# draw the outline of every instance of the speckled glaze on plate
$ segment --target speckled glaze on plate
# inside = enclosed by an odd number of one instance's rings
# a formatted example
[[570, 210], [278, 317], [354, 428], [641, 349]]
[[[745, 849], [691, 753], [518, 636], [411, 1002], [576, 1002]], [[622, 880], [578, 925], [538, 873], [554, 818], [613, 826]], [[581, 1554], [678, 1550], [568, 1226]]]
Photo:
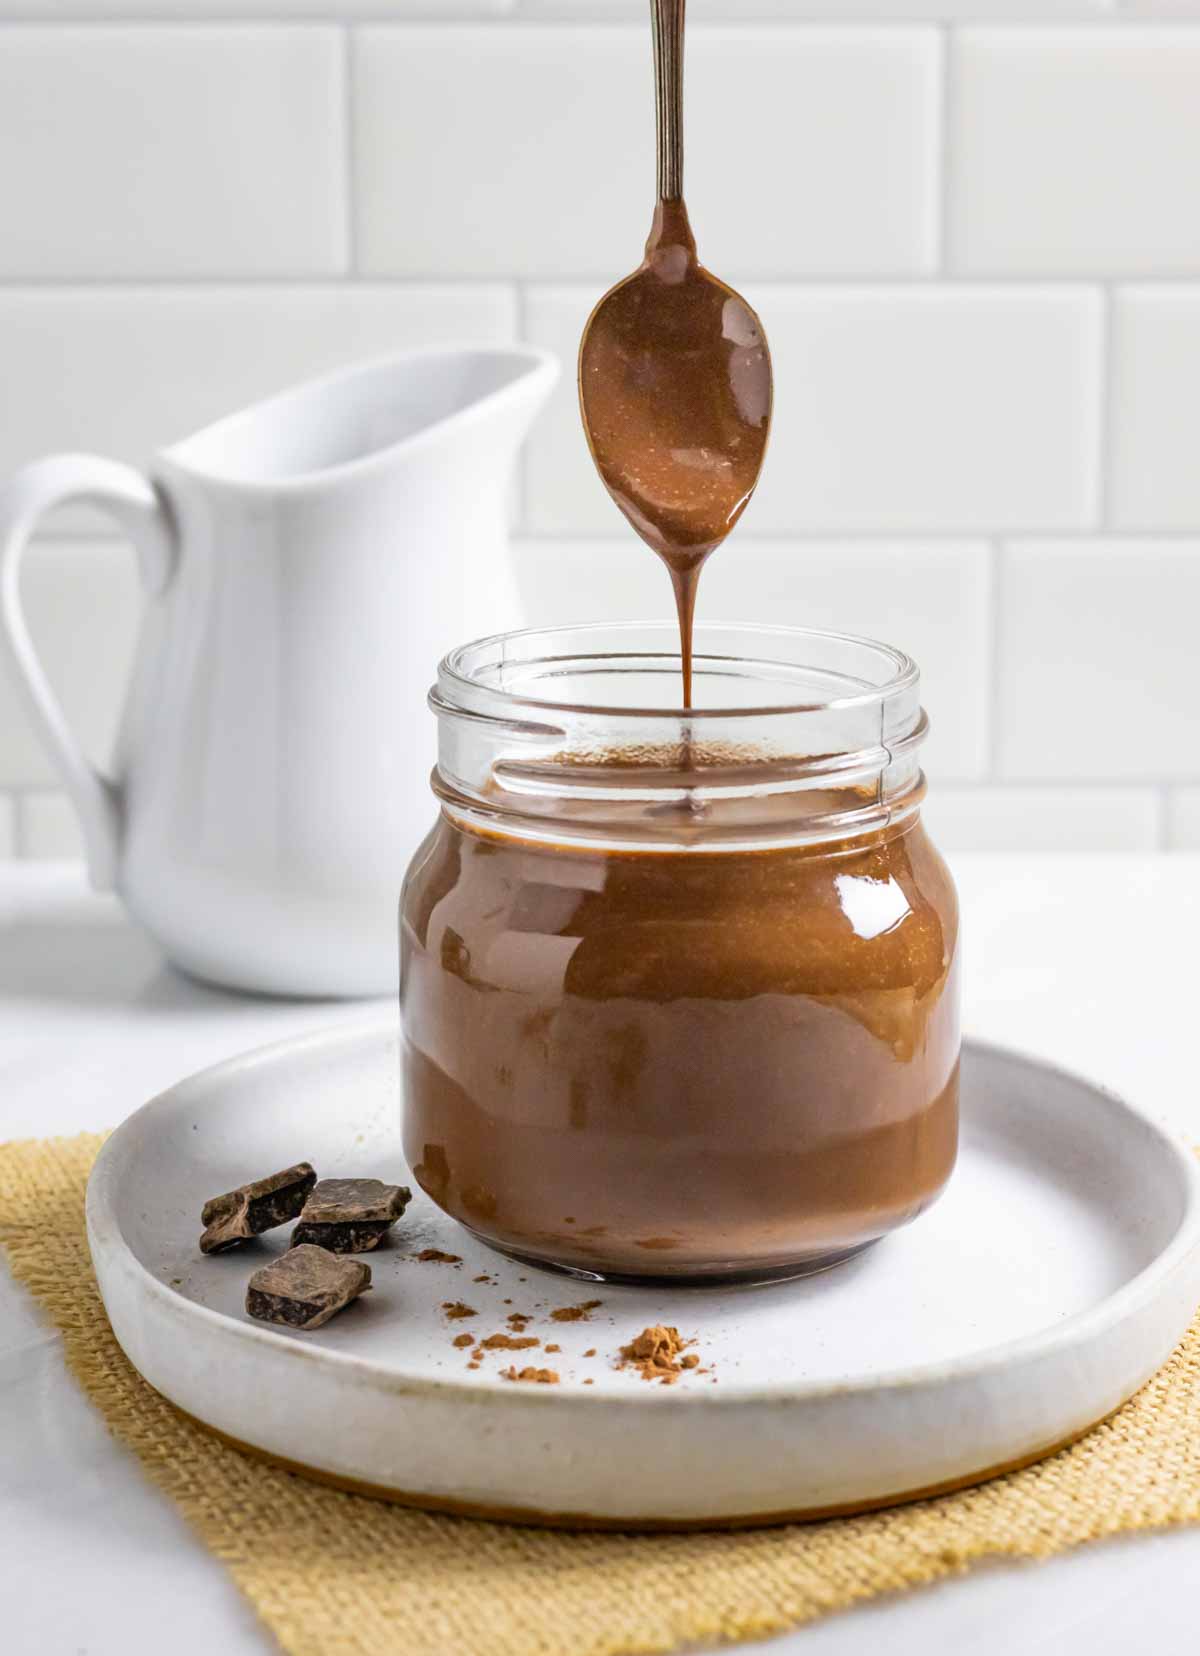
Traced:
[[[964, 1056], [962, 1156], [947, 1195], [915, 1224], [826, 1275], [758, 1288], [668, 1290], [588, 1285], [503, 1258], [474, 1240], [418, 1193], [390, 1243], [370, 1255], [373, 1290], [326, 1327], [307, 1335], [250, 1322], [242, 1308], [247, 1276], [287, 1242], [287, 1228], [224, 1256], [200, 1256], [198, 1214], [204, 1198], [304, 1157], [325, 1177], [365, 1175], [413, 1184], [400, 1153], [396, 1026], [380, 1021], [283, 1043], [211, 1068], [172, 1088], [131, 1117], [105, 1145], [88, 1186], [88, 1233], [101, 1291], [119, 1343], [149, 1382], [194, 1418], [247, 1448], [332, 1480], [418, 1505], [539, 1522], [614, 1527], [687, 1527], [769, 1521], [870, 1507], [969, 1482], [1048, 1452], [1116, 1409], [1170, 1355], [1200, 1298], [1200, 1175], [1190, 1151], [1139, 1111], [1092, 1084], [1024, 1057], [968, 1043]], [[677, 1324], [702, 1362], [677, 1384], [660, 1387], [614, 1365], [619, 1347], [650, 1322]], [[454, 1337], [505, 1332], [511, 1312], [527, 1313], [540, 1347], [490, 1353], [474, 1371]], [[517, 1384], [500, 1376], [512, 1361], [556, 1368], [558, 1385]], [[584, 1321], [553, 1321], [551, 1311], [600, 1299]], [[459, 1265], [416, 1260], [429, 1247], [461, 1256]], [[476, 1316], [454, 1321], [442, 1306], [461, 1300]]]

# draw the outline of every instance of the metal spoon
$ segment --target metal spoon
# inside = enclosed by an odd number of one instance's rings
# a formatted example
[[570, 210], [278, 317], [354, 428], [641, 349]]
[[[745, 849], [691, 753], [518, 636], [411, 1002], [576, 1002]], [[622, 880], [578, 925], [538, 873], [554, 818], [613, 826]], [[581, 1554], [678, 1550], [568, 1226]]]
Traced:
[[685, 706], [691, 706], [691, 645], [697, 583], [701, 564], [736, 524], [758, 480], [766, 448], [772, 403], [771, 360], [760, 321], [743, 298], [700, 265], [682, 194], [682, 88], [685, 0], [651, 0], [656, 88], [658, 200], [643, 264], [601, 298], [586, 326], [580, 347], [579, 386], [584, 426], [592, 456], [605, 486], [636, 531], [666, 563], [673, 583], [680, 626]]

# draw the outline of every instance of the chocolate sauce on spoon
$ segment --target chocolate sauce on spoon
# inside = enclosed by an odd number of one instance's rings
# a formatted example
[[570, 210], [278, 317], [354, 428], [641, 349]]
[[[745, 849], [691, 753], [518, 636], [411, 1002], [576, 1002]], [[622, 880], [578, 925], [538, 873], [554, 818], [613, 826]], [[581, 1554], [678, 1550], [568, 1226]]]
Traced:
[[772, 397], [771, 360], [759, 318], [742, 297], [700, 265], [682, 194], [682, 61], [685, 0], [652, 0], [658, 121], [658, 202], [643, 264], [599, 301], [584, 331], [579, 358], [579, 388], [584, 425], [592, 455], [605, 486], [636, 531], [665, 562], [673, 584], [679, 622], [685, 708], [692, 706], [692, 632], [699, 574], [704, 561], [736, 524], [758, 481], [768, 437]]

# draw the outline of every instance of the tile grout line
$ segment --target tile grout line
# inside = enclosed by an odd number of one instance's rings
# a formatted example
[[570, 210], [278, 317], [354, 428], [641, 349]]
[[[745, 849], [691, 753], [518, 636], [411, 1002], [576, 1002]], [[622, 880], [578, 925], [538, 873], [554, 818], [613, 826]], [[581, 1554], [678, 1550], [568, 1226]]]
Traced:
[[937, 112], [936, 133], [937, 200], [939, 217], [936, 229], [935, 254], [935, 268], [938, 279], [945, 279], [950, 265], [950, 223], [952, 184], [952, 153], [951, 138], [952, 104], [954, 97], [953, 78], [953, 50], [954, 32], [947, 23], [938, 26], [940, 56], [939, 69], [939, 107]]
[[[1200, 267], [1189, 275], [1151, 277], [1111, 269], [1062, 273], [1019, 270], [981, 272], [897, 270], [880, 272], [840, 270], [775, 273], [725, 267], [726, 278], [737, 285], [797, 292], [806, 297], [835, 297], [879, 293], [927, 298], [944, 292], [1027, 299], [1066, 292], [1091, 294], [1111, 285], [1200, 298]], [[0, 295], [31, 296], [77, 292], [149, 293], [192, 289], [197, 291], [308, 287], [322, 290], [344, 286], [347, 278], [319, 270], [234, 273], [221, 271], [184, 275], [149, 271], [136, 274], [61, 275], [35, 272], [0, 274]], [[499, 287], [518, 282], [535, 289], [576, 291], [598, 287], [603, 292], [621, 278], [621, 271], [532, 272], [508, 268], [484, 273], [441, 271], [412, 272], [372, 270], [361, 274], [362, 282], [386, 289], [449, 289]]]
[[985, 707], [985, 771], [988, 780], [994, 784], [1000, 781], [1001, 736], [1003, 716], [1000, 667], [1004, 640], [1002, 616], [1006, 550], [1003, 540], [995, 539], [989, 543], [988, 566], [988, 594], [989, 612], [987, 617], [986, 652], [987, 693]]
[[1096, 457], [1097, 475], [1094, 489], [1097, 527], [1097, 532], [1102, 535], [1108, 534], [1112, 528], [1113, 474], [1116, 417], [1115, 384], [1116, 367], [1115, 344], [1117, 295], [1110, 283], [1101, 288], [1102, 315], [1099, 341], [1100, 361], [1098, 392], [1100, 404], [1096, 436]]
[[[1130, 526], [1109, 532], [1091, 528], [1033, 525], [1018, 528], [979, 523], [948, 527], [834, 528], [791, 526], [768, 530], [739, 527], [737, 544], [771, 548], [797, 543], [819, 545], [905, 548], [954, 544], [1045, 542], [1082, 552], [1092, 548], [1098, 551], [1137, 542], [1166, 549], [1195, 547], [1200, 555], [1200, 521], [1195, 527], [1175, 529]], [[584, 547], [623, 540], [620, 524], [611, 528], [522, 526], [516, 538], [536, 543], [574, 543]], [[74, 527], [68, 522], [59, 528], [38, 531], [30, 543], [37, 545], [96, 543], [109, 545], [125, 544], [125, 536], [99, 524], [94, 528]]]
[[[267, 27], [277, 24], [319, 26], [359, 22], [396, 31], [434, 26], [452, 29], [566, 28], [578, 24], [625, 30], [642, 27], [641, 7], [632, 7], [613, 14], [599, 3], [584, 7], [563, 4], [532, 8], [517, 0], [505, 11], [460, 9], [450, 16], [430, 2], [400, 18], [353, 0], [342, 8], [332, 3], [321, 12], [284, 6], [270, 11], [213, 13], [196, 0], [190, 9], [173, 10], [169, 18], [129, 9], [118, 0], [98, 18], [60, 16], [50, 21], [31, 6], [5, 15], [4, 26], [55, 30], [141, 25], [149, 29], [165, 26], [222, 28], [232, 30]], [[695, 18], [691, 26], [700, 31], [745, 27], [792, 32], [907, 33], [949, 20], [922, 14], [917, 6], [911, 16], [897, 16], [857, 10], [841, 11], [832, 2], [826, 11], [812, 11], [803, 6], [794, 13], [746, 10], [742, 0], [726, 0], [720, 9]], [[992, 16], [985, 10], [966, 20], [969, 27], [1011, 33], [1050, 33], [1063, 31], [1129, 33], [1148, 28], [1200, 32], [1200, 17], [1168, 13], [1155, 15], [1100, 11], [1054, 16]]]
[[344, 207], [343, 229], [348, 276], [355, 280], [360, 274], [358, 160], [355, 117], [356, 83], [354, 31], [351, 22], [345, 21], [341, 29], [343, 161]]
[[[1124, 528], [1110, 535], [1091, 527], [1042, 525], [1012, 526], [976, 523], [942, 528], [917, 526], [838, 528], [815, 526], [791, 526], [767, 530], [738, 527], [738, 545], [781, 546], [795, 542], [836, 545], [893, 546], [899, 549], [915, 546], [991, 542], [1048, 542], [1078, 550], [1097, 549], [1134, 542], [1161, 543], [1164, 547], [1195, 546], [1200, 553], [1200, 525], [1187, 529]], [[622, 539], [619, 525], [610, 530], [579, 526], [531, 527], [522, 531], [522, 539], [540, 542], [574, 542], [588, 546]]]
[[[513, 540], [525, 538], [530, 515], [531, 485], [530, 473], [533, 444], [531, 438], [521, 444], [515, 469], [516, 519], [510, 533], [510, 545]], [[515, 343], [531, 344], [528, 333], [528, 296], [526, 283], [518, 278], [513, 285], [513, 320]], [[544, 407], [536, 418], [545, 418], [549, 410]]]

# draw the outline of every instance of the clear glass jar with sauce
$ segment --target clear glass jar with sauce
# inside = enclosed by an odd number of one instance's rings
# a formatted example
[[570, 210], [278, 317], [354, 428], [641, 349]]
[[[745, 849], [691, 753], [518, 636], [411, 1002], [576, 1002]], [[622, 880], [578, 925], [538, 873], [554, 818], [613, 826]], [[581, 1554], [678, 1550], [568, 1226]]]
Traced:
[[412, 861], [401, 900], [404, 1144], [417, 1180], [442, 1208], [491, 1245], [519, 1258], [597, 1280], [754, 1281], [805, 1273], [848, 1257], [923, 1211], [949, 1179], [956, 1155], [959, 1036], [957, 906], [951, 877], [919, 820], [924, 783], [916, 754], [926, 730], [915, 665], [896, 649], [841, 635], [751, 625], [697, 628], [694, 709], [679, 712], [678, 635], [667, 622], [516, 633], [464, 646], [444, 660], [430, 700], [439, 719], [438, 821]]

